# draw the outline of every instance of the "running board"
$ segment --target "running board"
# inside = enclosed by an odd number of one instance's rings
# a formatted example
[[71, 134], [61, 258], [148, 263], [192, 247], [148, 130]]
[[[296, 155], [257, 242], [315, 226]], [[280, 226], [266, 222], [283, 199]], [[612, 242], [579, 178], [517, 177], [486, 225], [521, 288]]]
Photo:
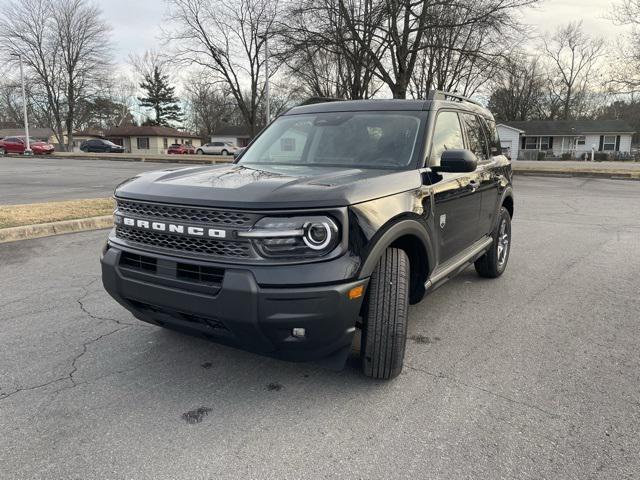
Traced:
[[435, 270], [425, 285], [425, 291], [430, 289], [435, 285], [448, 278], [453, 274], [468, 266], [486, 251], [489, 246], [493, 243], [493, 238], [486, 236], [481, 239], [462, 252], [446, 262], [440, 267]]

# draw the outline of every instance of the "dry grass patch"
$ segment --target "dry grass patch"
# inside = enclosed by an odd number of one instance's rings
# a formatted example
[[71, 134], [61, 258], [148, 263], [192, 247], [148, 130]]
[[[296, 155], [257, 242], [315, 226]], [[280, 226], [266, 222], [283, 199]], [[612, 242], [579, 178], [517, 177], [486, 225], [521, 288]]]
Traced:
[[107, 215], [112, 214], [114, 209], [114, 201], [110, 198], [101, 198], [99, 199], [88, 199], [17, 205], [6, 205], [0, 206], [0, 228], [4, 228], [84, 218]]

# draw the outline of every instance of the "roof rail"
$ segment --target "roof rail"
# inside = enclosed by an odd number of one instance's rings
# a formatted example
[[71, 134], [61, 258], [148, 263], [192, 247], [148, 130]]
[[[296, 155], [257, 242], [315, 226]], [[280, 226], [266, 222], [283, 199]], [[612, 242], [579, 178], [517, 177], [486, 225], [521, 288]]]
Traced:
[[303, 106], [316, 104], [323, 103], [339, 101], [343, 101], [345, 100], [340, 98], [326, 97], [311, 97], [296, 106]]
[[457, 100], [461, 102], [468, 102], [484, 108], [484, 105], [477, 101], [456, 93], [447, 92], [438, 90], [429, 90], [427, 98], [429, 100], [442, 100], [453, 99]]

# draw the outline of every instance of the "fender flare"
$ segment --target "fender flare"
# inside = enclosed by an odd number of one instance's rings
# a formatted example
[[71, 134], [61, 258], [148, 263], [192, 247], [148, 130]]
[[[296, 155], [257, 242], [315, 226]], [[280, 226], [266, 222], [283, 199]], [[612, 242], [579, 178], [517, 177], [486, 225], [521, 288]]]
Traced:
[[408, 235], [414, 236], [421, 242], [426, 254], [429, 267], [428, 275], [433, 268], [434, 251], [432, 242], [426, 229], [421, 224], [414, 220], [409, 220], [405, 219], [397, 222], [387, 228], [384, 232], [375, 242], [369, 251], [365, 261], [360, 270], [359, 277], [361, 279], [371, 276], [377, 265], [379, 260], [383, 253], [393, 242], [402, 237]]
[[494, 223], [493, 221], [492, 232], [496, 227], [498, 222], [500, 211], [504, 203], [506, 198], [510, 198], [513, 202], [514, 196], [512, 187], [508, 185], [502, 193], [499, 201], [496, 206], [496, 213], [494, 217]]

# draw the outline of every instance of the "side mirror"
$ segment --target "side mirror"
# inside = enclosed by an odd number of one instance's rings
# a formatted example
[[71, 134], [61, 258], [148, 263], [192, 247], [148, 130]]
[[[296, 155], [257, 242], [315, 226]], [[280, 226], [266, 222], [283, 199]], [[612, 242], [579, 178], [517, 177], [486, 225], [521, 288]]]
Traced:
[[476, 156], [470, 150], [464, 149], [452, 149], [450, 150], [445, 150], [441, 156], [440, 165], [432, 169], [438, 172], [465, 173], [476, 171], [478, 161]]

